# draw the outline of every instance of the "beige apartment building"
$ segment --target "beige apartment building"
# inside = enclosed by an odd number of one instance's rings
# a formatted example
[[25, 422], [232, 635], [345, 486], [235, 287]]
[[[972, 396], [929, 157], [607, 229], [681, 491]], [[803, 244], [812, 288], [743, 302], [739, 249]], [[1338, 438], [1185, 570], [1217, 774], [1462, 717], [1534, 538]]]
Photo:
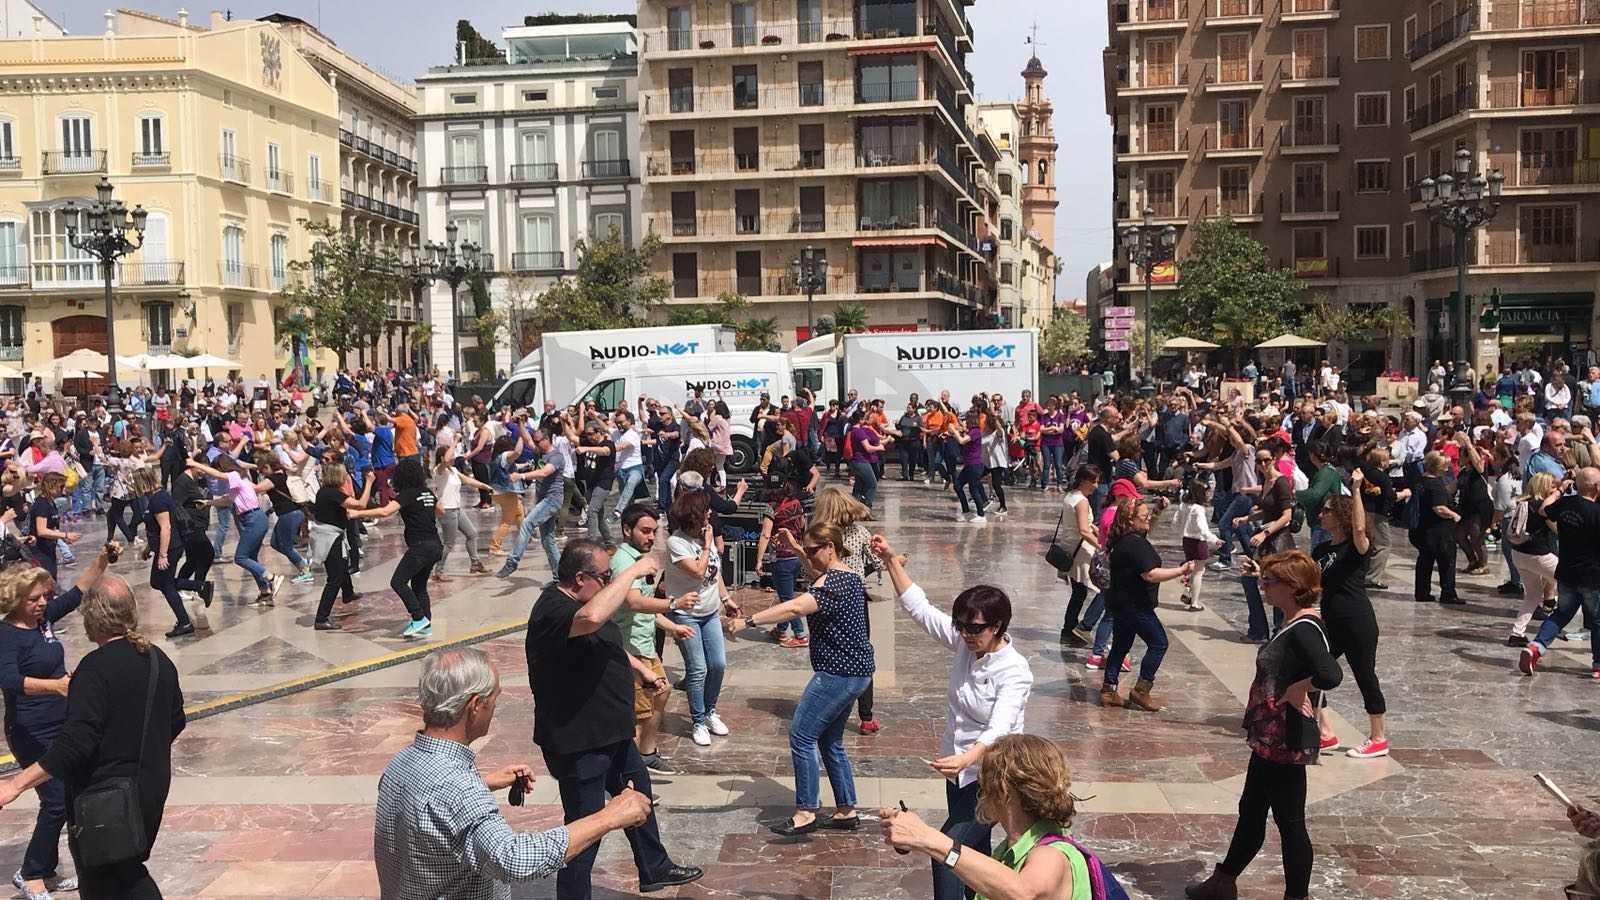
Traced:
[[886, 330], [968, 327], [996, 322], [995, 291], [981, 242], [988, 202], [979, 183], [985, 155], [996, 156], [974, 127], [973, 84], [964, 59], [974, 46], [964, 4], [953, 0], [801, 0], [696, 4], [649, 0], [638, 7], [641, 48], [639, 81], [645, 224], [664, 244], [656, 270], [672, 282], [671, 304], [707, 303], [730, 291], [749, 297], [761, 315], [776, 316], [784, 346], [807, 338], [807, 300], [789, 275], [791, 262], [807, 251], [828, 261], [827, 283], [814, 302], [818, 318], [845, 302], [865, 303], [871, 328]]
[[[339, 159], [337, 98], [334, 89], [266, 22], [239, 22], [209, 29], [143, 15], [109, 14], [102, 35], [0, 40], [0, 361], [54, 383], [51, 361], [83, 347], [105, 351], [105, 314], [99, 265], [69, 244], [66, 203], [91, 203], [100, 177], [111, 179], [117, 199], [150, 212], [142, 247], [116, 265], [114, 319], [118, 355], [202, 351], [238, 360], [243, 377], [280, 373], [289, 359], [274, 325], [285, 312], [281, 296], [291, 260], [304, 257], [310, 245], [298, 219], [340, 220], [339, 198], [323, 181], [295, 177], [325, 166], [330, 173]], [[314, 365], [332, 365], [331, 357], [319, 356]], [[177, 379], [205, 373], [179, 370]]]
[[[1018, 147], [1026, 125], [1016, 102], [982, 103], [977, 110], [983, 139], [994, 144], [999, 157], [980, 177], [980, 194], [989, 201], [986, 235], [979, 245], [987, 252], [993, 250], [993, 271], [998, 293], [998, 327], [1046, 328], [1054, 314], [1055, 259], [1045, 235], [1053, 235], [1054, 202], [1049, 202], [1047, 223], [1029, 219], [1023, 200], [1030, 186], [1029, 175], [1038, 171], [1018, 158]], [[1044, 171], [1048, 177], [1051, 166], [1047, 163]]]
[[[1270, 260], [1306, 279], [1310, 293], [1340, 304], [1391, 304], [1411, 315], [1418, 327], [1412, 341], [1352, 340], [1337, 360], [1358, 383], [1386, 365], [1410, 368], [1450, 355], [1450, 333], [1439, 322], [1454, 289], [1455, 261], [1449, 231], [1433, 223], [1415, 185], [1449, 170], [1456, 149], [1467, 148], [1477, 171], [1501, 170], [1506, 175], [1504, 203], [1495, 220], [1471, 239], [1468, 293], [1482, 297], [1499, 288], [1507, 311], [1497, 351], [1492, 342], [1478, 356], [1502, 353], [1509, 359], [1567, 346], [1588, 353], [1600, 261], [1600, 231], [1580, 231], [1586, 206], [1595, 222], [1600, 115], [1597, 76], [1582, 65], [1600, 50], [1600, 3], [1595, 0], [1116, 0], [1108, 5], [1110, 41], [1104, 60], [1107, 108], [1115, 127], [1115, 217], [1118, 228], [1137, 223], [1148, 208], [1158, 223], [1179, 228], [1178, 266], [1188, 249], [1187, 225], [1226, 214], [1268, 246]], [[1143, 307], [1144, 274], [1118, 259], [1116, 304]], [[1176, 282], [1153, 286], [1154, 291], [1176, 290]]]

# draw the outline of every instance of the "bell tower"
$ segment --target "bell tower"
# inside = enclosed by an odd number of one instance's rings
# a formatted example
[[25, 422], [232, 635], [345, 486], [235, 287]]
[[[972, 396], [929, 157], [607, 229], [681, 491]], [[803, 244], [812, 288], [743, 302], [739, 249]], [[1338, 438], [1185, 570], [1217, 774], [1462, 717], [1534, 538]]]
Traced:
[[[1043, 83], [1047, 73], [1037, 55], [1032, 55], [1022, 73], [1025, 83], [1025, 95], [1018, 107], [1021, 134], [1018, 143], [1018, 160], [1026, 174], [1022, 191], [1023, 227], [1029, 231], [1036, 232], [1040, 241], [1054, 253], [1054, 233], [1056, 198], [1055, 168], [1057, 145], [1052, 126], [1052, 106], [1044, 91]], [[1028, 42], [1037, 50], [1037, 24]]]

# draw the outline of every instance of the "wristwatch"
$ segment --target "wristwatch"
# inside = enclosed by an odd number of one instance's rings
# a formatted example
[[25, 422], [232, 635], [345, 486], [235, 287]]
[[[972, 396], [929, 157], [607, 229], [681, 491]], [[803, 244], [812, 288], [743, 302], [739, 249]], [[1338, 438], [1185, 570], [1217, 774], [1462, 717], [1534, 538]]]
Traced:
[[953, 841], [952, 848], [943, 858], [943, 864], [946, 868], [953, 869], [959, 860], [962, 846], [958, 841]]
[[752, 629], [757, 627], [752, 615], [748, 615], [743, 618], [743, 624], [746, 629]]

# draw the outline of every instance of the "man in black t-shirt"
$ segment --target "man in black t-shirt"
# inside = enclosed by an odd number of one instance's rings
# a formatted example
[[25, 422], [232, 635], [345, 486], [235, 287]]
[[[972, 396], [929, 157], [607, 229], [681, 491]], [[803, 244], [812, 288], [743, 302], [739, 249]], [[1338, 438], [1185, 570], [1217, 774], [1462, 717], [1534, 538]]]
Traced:
[[[1108, 403], [1101, 409], [1098, 420], [1089, 430], [1085, 439], [1087, 462], [1096, 466], [1102, 474], [1101, 482], [1090, 498], [1094, 515], [1097, 520], [1104, 507], [1111, 483], [1112, 461], [1111, 456], [1115, 449], [1116, 438], [1122, 421], [1120, 409], [1113, 404]], [[1067, 472], [1068, 482], [1076, 481], [1076, 472]]]
[[[634, 741], [634, 683], [647, 676], [654, 682], [655, 673], [625, 651], [620, 630], [612, 619], [636, 579], [657, 575], [660, 561], [647, 555], [613, 578], [605, 546], [587, 539], [576, 539], [567, 544], [558, 563], [557, 582], [544, 590], [531, 611], [524, 645], [535, 706], [534, 742], [539, 745], [550, 772], [559, 785], [567, 824], [602, 810], [608, 795], [614, 796], [629, 786], [651, 796], [651, 779]], [[700, 879], [702, 870], [673, 864], [662, 844], [654, 812], [643, 824], [626, 831], [639, 872], [641, 893]], [[572, 858], [557, 876], [557, 900], [590, 900], [591, 873], [599, 842]]]
[[[1592, 538], [1600, 529], [1600, 468], [1588, 467], [1576, 471], [1575, 479], [1563, 483], [1560, 491], [1552, 491], [1538, 509], [1537, 514], [1558, 526], [1561, 537], [1557, 551], [1558, 561], [1555, 573], [1558, 595], [1557, 607], [1544, 621], [1536, 638], [1521, 650], [1519, 668], [1524, 674], [1533, 675], [1541, 657], [1581, 607], [1585, 614], [1590, 632], [1592, 672], [1600, 680], [1600, 543]], [[1564, 493], [1575, 486], [1576, 494]]]

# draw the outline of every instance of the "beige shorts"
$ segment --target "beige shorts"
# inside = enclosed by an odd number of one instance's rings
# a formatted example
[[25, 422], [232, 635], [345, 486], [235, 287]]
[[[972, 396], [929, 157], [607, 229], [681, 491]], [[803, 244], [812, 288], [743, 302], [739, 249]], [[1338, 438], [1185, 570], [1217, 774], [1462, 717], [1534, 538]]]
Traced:
[[[636, 718], [645, 718], [654, 715], [655, 692], [653, 688], [642, 685], [636, 677], [634, 681], [635, 709]], [[648, 665], [658, 678], [665, 678], [666, 674], [661, 659], [657, 658], [642, 659]]]

